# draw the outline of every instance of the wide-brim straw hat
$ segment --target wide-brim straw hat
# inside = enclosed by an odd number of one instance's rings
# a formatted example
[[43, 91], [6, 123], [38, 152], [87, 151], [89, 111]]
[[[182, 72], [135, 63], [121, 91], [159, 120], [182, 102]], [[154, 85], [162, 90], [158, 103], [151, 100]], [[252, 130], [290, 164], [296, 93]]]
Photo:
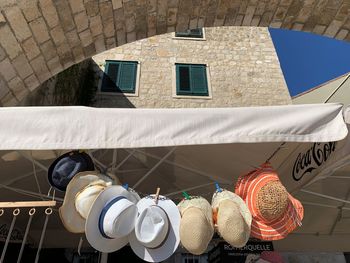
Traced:
[[[128, 236], [134, 228], [137, 215], [137, 209], [136, 204], [140, 198], [138, 194], [131, 189], [128, 190], [121, 186], [117, 185], [113, 185], [106, 188], [99, 194], [91, 208], [85, 224], [85, 230], [86, 238], [92, 247], [99, 251], [107, 253], [116, 251], [125, 246], [128, 242]], [[109, 236], [104, 227], [106, 222], [109, 228], [108, 230], [114, 234], [123, 233], [119, 236]]]
[[214, 227], [212, 215], [212, 207], [206, 199], [202, 197], [190, 197], [190, 199], [185, 199], [181, 201], [178, 205], [179, 210], [181, 215], [180, 228], [180, 236], [181, 244], [191, 253], [197, 255], [203, 254], [206, 250], [213, 236], [214, 232]]
[[[259, 168], [245, 175], [241, 176], [237, 182], [235, 189], [235, 193], [242, 197], [245, 201], [253, 217], [251, 229], [251, 236], [264, 240], [278, 240], [284, 238], [297, 227], [301, 225], [301, 221], [303, 218], [304, 212], [302, 204], [296, 199], [291, 196], [285, 189], [281, 183], [277, 174], [270, 164], [266, 163]], [[265, 185], [273, 183], [279, 188], [283, 188], [286, 193], [286, 198], [285, 209], [282, 214], [282, 215], [275, 219], [271, 220], [267, 220], [264, 218], [259, 210], [258, 203], [262, 200], [258, 200], [259, 192]], [[275, 198], [272, 193], [271, 196], [266, 196], [264, 197], [273, 200]], [[276, 199], [277, 204], [274, 208], [278, 209], [278, 201]], [[284, 205], [281, 201], [281, 206]]]
[[66, 187], [75, 175], [80, 172], [87, 171], [91, 171], [95, 170], [93, 162], [91, 158], [87, 153], [80, 151], [71, 151], [60, 156], [51, 164], [48, 170], [48, 180], [51, 186], [58, 190], [62, 191], [66, 191]]
[[216, 229], [219, 234], [226, 242], [235, 247], [243, 247], [247, 242], [249, 240], [252, 217], [250, 212], [247, 206], [243, 200], [239, 196], [234, 193], [227, 190], [221, 190], [214, 193], [212, 200], [212, 206], [214, 213], [214, 221], [216, 225]]
[[[150, 195], [140, 200], [137, 204], [139, 215], [135, 226], [135, 230], [129, 236], [129, 242], [132, 249], [137, 256], [142, 259], [149, 262], [160, 262], [170, 257], [176, 250], [180, 242], [179, 230], [181, 215], [175, 203], [169, 199], [160, 195], [157, 204], [155, 202], [155, 195]], [[145, 244], [147, 240], [146, 236], [152, 236], [153, 240], [148, 241], [155, 241], [160, 244], [152, 248], [146, 246]], [[163, 211], [163, 216], [166, 215], [161, 222], [159, 216], [153, 214], [153, 209], [160, 211]], [[167, 232], [165, 236], [163, 231], [159, 230], [159, 225], [167, 228]], [[143, 240], [137, 237], [137, 231], [145, 233], [140, 235], [146, 238]], [[154, 215], [158, 220], [152, 220]], [[159, 240], [155, 240], [160, 236], [162, 236]], [[159, 232], [162, 235], [155, 235]]]
[[[87, 171], [78, 173], [70, 182], [67, 187], [67, 188], [62, 206], [59, 209], [59, 215], [64, 226], [69, 232], [76, 233], [85, 233], [85, 222], [86, 218], [83, 217], [76, 208], [75, 202], [78, 194], [84, 189], [90, 185], [92, 190], [93, 190], [96, 198], [99, 191], [103, 190], [107, 185], [111, 183], [111, 179], [106, 176], [102, 175], [96, 171]], [[84, 204], [85, 210], [89, 210], [92, 204]], [[90, 198], [95, 198], [90, 195]]]

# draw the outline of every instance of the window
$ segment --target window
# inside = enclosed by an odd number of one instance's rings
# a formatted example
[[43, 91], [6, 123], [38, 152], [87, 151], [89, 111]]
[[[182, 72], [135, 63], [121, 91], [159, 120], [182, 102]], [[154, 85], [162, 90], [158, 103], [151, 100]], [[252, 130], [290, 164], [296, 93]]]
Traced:
[[196, 64], [176, 64], [176, 95], [201, 96], [209, 96], [208, 87], [207, 74], [206, 69], [206, 65]]
[[106, 62], [103, 79], [102, 81], [101, 92], [127, 93], [134, 94], [136, 89], [136, 84], [137, 70], [138, 62], [130, 61], [117, 61], [107, 60]]
[[194, 29], [189, 29], [185, 31], [181, 32], [175, 32], [175, 37], [188, 38], [194, 38], [203, 39], [204, 37], [203, 29], [201, 28], [198, 28]]

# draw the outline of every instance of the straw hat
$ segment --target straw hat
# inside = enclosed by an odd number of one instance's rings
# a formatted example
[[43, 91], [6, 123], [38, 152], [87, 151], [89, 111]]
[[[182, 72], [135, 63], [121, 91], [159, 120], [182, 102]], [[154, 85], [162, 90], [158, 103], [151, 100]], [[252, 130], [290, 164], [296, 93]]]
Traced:
[[181, 243], [191, 254], [199, 255], [205, 252], [212, 237], [214, 233], [214, 228], [212, 214], [212, 209], [210, 204], [205, 198], [201, 197], [190, 197], [190, 200], [185, 199], [181, 201], [178, 205], [179, 210], [181, 215], [180, 228], [180, 237]]
[[263, 164], [260, 168], [255, 170], [244, 176], [241, 176], [237, 183], [235, 192], [245, 201], [252, 214], [253, 218], [251, 230], [251, 236], [264, 240], [278, 240], [284, 238], [298, 226], [300, 226], [304, 211], [301, 203], [290, 195], [280, 181], [276, 171], [272, 168], [270, 164]]
[[62, 155], [53, 162], [50, 166], [48, 170], [48, 180], [51, 186], [58, 190], [62, 191], [66, 191], [66, 187], [70, 181], [77, 173], [85, 171], [94, 171], [94, 164], [91, 158], [87, 153], [78, 151], [72, 151]]
[[79, 172], [69, 183], [65, 194], [64, 201], [62, 205], [59, 209], [59, 214], [62, 222], [64, 226], [69, 232], [76, 233], [84, 233], [85, 227], [85, 220], [93, 202], [97, 196], [106, 186], [112, 184], [111, 179], [106, 176], [101, 174], [96, 171]]
[[138, 212], [136, 203], [140, 198], [137, 193], [130, 189], [127, 190], [121, 186], [114, 185], [106, 188], [100, 193], [94, 202], [87, 217], [85, 227], [86, 238], [92, 247], [99, 251], [107, 253], [116, 251], [125, 246], [128, 242], [128, 235], [133, 231]]
[[135, 230], [129, 236], [130, 245], [135, 254], [142, 259], [149, 262], [159, 262], [167, 259], [175, 252], [180, 242], [179, 231], [181, 217], [178, 208], [174, 202], [161, 195], [159, 197], [158, 203], [155, 202], [155, 195], [151, 195], [142, 199], [136, 204], [139, 212], [139, 216], [136, 221]]
[[250, 229], [251, 225], [252, 217], [248, 208], [242, 199], [237, 195], [232, 192], [225, 190], [220, 191], [222, 192], [216, 191], [214, 194], [212, 200], [212, 206], [214, 214], [214, 221], [217, 231], [224, 240], [231, 245], [235, 247], [243, 247], [247, 242], [249, 238], [250, 234]]

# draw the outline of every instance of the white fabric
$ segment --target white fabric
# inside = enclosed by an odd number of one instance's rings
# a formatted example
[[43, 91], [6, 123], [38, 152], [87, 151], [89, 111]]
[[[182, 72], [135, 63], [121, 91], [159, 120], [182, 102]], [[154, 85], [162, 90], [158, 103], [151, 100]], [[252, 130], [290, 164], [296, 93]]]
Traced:
[[146, 247], [150, 248], [154, 248], [160, 245], [165, 239], [168, 233], [169, 225], [168, 219], [166, 213], [159, 207], [155, 206], [151, 206], [142, 211], [137, 220], [135, 226], [135, 234], [139, 242]]
[[134, 228], [137, 217], [138, 211], [136, 205], [132, 202], [127, 199], [120, 199], [110, 207], [106, 213], [103, 222], [103, 227], [105, 234], [109, 237], [114, 238], [118, 238], [123, 237], [129, 234]]
[[[235, 108], [177, 109], [113, 109], [78, 107], [18, 107], [0, 108], [0, 124], [7, 129], [0, 129], [0, 149], [14, 149], [18, 150], [33, 149], [77, 149], [128, 148], [206, 144], [213, 144], [247, 142], [274, 142], [278, 141], [317, 142], [337, 141], [343, 139], [347, 134], [347, 129], [344, 122], [342, 104], [315, 104], [313, 105], [299, 105]], [[348, 121], [350, 117], [345, 117]]]

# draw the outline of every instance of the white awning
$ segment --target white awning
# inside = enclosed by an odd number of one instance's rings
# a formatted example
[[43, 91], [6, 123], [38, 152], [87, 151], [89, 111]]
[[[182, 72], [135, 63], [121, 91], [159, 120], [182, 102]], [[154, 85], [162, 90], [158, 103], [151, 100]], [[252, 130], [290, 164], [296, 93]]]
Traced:
[[97, 149], [153, 147], [169, 146], [215, 144], [269, 142], [325, 142], [342, 140], [347, 134], [347, 128], [343, 117], [341, 104], [316, 104], [312, 105], [298, 105], [259, 107], [237, 108], [175, 109], [113, 109], [78, 107], [24, 107], [0, 108], [0, 149], [4, 150], [11, 149], [21, 150], [26, 149], [34, 150], [45, 149]]

